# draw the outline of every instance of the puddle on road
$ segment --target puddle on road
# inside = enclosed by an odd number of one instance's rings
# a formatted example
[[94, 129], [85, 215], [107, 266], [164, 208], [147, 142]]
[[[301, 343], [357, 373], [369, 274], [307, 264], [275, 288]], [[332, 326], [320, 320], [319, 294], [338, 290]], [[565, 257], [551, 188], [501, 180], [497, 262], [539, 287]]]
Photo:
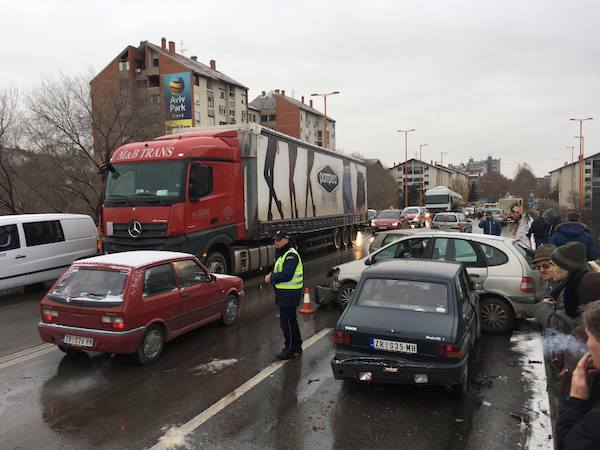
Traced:
[[200, 375], [209, 373], [213, 374], [222, 370], [227, 367], [231, 366], [235, 364], [240, 360], [233, 358], [231, 359], [224, 359], [220, 360], [218, 359], [214, 359], [206, 363], [193, 367], [190, 371], [195, 375]]

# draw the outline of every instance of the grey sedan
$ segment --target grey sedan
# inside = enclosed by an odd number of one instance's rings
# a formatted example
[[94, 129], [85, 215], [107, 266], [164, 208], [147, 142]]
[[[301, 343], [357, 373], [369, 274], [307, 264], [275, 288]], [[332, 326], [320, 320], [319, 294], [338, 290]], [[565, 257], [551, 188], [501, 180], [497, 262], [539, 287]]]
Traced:
[[434, 218], [431, 225], [431, 229], [437, 229], [447, 231], [472, 232], [472, 223], [466, 218], [464, 214], [460, 213], [448, 212], [444, 212], [442, 213], [438, 213]]

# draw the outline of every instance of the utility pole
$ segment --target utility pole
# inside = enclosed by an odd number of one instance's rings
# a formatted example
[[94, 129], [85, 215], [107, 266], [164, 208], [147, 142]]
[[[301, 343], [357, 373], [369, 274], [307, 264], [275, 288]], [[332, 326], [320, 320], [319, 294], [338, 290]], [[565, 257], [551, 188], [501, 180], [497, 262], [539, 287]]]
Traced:
[[585, 205], [584, 198], [584, 139], [582, 129], [582, 125], [583, 121], [593, 120], [592, 116], [584, 119], [570, 118], [569, 121], [578, 121], [580, 126], [579, 129], [580, 130], [579, 137], [580, 143], [579, 166], [579, 211], [582, 215], [584, 212]]
[[328, 137], [327, 128], [328, 130], [327, 121], [327, 97], [331, 95], [340, 94], [339, 90], [327, 93], [312, 93], [311, 96], [319, 96], [323, 97], [324, 101], [324, 106], [323, 129], [323, 147], [328, 149]]
[[444, 166], [443, 165], [443, 156], [447, 154], [449, 152], [440, 152], [440, 165]]
[[572, 167], [572, 172], [571, 195], [571, 199], [573, 203], [573, 209], [575, 209], [574, 188], [575, 178], [575, 174], [574, 153], [574, 146], [566, 146], [567, 149], [571, 149], [572, 157], [571, 161]]
[[404, 208], [408, 207], [408, 191], [407, 170], [408, 170], [407, 165], [407, 134], [410, 132], [415, 131], [415, 129], [408, 129], [406, 130], [397, 130], [397, 132], [406, 134], [405, 135], [405, 151], [404, 174], [404, 181], [403, 185], [404, 195]]
[[423, 198], [424, 194], [424, 166], [422, 158], [422, 149], [423, 147], [429, 145], [427, 144], [420, 144], [419, 147], [419, 157], [421, 168], [421, 177], [420, 202], [420, 206], [424, 206], [424, 202]]

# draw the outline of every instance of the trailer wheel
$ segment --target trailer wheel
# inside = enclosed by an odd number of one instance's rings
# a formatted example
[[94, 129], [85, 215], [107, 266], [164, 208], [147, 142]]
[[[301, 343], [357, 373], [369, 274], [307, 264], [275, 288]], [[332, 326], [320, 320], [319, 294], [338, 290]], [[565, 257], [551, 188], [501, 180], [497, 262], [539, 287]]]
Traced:
[[209, 254], [206, 260], [206, 265], [210, 272], [214, 273], [227, 274], [228, 272], [228, 268], [227, 261], [223, 254], [217, 251], [214, 251]]
[[357, 235], [358, 231], [356, 226], [351, 226], [350, 231], [350, 237], [351, 245], [353, 246], [357, 239]]
[[333, 231], [333, 248], [336, 250], [340, 250], [342, 247], [342, 233], [340, 228], [335, 228]]
[[349, 248], [351, 245], [349, 228], [347, 227], [343, 227], [342, 230], [342, 244], [344, 248]]

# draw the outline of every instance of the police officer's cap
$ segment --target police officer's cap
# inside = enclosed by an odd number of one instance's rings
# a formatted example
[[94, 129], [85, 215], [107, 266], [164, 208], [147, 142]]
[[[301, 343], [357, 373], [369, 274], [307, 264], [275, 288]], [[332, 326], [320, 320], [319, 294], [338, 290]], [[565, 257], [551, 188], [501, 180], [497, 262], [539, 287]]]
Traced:
[[278, 240], [290, 237], [288, 232], [284, 229], [278, 229], [273, 236], [273, 240]]

